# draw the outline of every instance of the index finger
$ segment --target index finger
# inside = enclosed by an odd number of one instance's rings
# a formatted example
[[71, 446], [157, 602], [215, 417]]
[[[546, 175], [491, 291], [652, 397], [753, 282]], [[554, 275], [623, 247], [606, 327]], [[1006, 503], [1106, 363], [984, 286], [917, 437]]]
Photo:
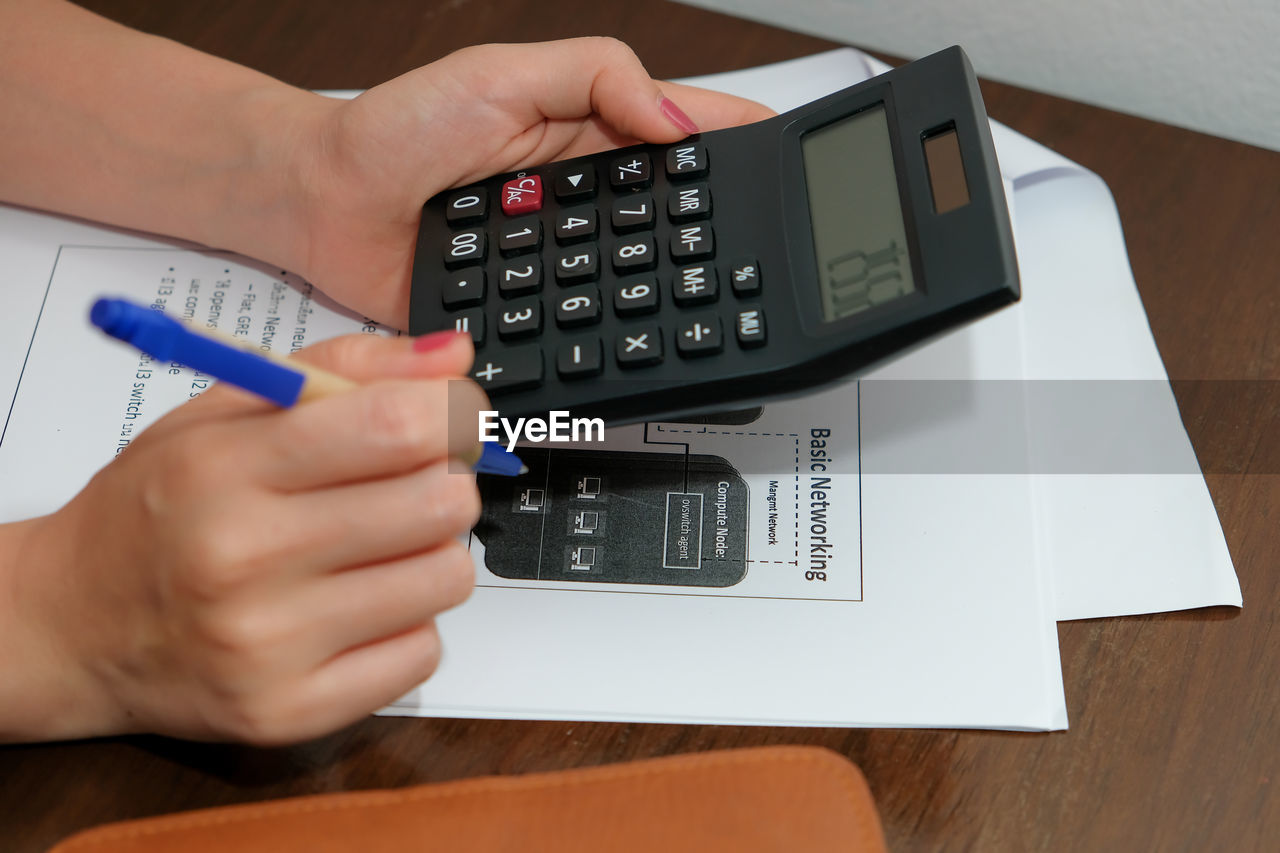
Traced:
[[483, 391], [471, 379], [439, 379], [416, 381], [392, 380], [373, 383], [345, 393], [309, 402], [267, 417], [240, 421], [246, 443], [263, 485], [283, 491], [298, 491], [404, 474], [448, 457], [460, 458], [478, 447], [478, 413], [491, 407]]

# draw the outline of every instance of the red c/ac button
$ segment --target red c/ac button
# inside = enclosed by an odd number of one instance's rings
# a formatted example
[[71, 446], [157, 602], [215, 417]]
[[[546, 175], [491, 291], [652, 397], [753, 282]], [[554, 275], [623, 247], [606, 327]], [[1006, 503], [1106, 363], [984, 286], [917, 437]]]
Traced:
[[540, 176], [532, 175], [510, 180], [504, 184], [501, 193], [501, 205], [505, 214], [512, 216], [535, 212], [541, 209], [543, 198], [543, 190]]

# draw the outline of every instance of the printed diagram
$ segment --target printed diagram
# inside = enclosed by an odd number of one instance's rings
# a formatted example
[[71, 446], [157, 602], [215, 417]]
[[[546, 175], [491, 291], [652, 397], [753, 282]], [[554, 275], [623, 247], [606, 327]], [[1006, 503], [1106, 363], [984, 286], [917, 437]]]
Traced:
[[485, 564], [496, 575], [507, 578], [720, 587], [737, 585], [746, 575], [747, 510], [748, 492], [745, 482], [726, 460], [711, 456], [522, 448], [519, 454], [531, 471], [521, 478], [481, 477], [484, 510], [474, 533], [486, 545]]
[[691, 423], [652, 423], [610, 431], [606, 445], [520, 446], [517, 451], [531, 470], [522, 478], [479, 477], [484, 508], [471, 542], [483, 586], [644, 592], [641, 586], [678, 588], [684, 594], [861, 601], [861, 514], [856, 443], [843, 470], [834, 471], [828, 445], [829, 427], [786, 432], [752, 420], [762, 415], [758, 408]]

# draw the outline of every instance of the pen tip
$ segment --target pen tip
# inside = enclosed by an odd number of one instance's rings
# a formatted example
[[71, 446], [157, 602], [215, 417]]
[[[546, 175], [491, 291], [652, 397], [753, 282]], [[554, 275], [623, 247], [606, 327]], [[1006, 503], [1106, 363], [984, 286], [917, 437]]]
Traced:
[[530, 469], [529, 469], [527, 465], [522, 464], [519, 473], [521, 475], [528, 473]]

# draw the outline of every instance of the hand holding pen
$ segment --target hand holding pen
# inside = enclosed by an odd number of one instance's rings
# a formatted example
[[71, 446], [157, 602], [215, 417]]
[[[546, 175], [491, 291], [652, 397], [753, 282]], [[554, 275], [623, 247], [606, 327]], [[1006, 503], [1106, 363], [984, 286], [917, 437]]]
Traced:
[[233, 739], [268, 745], [319, 736], [384, 705], [430, 676], [442, 654], [434, 616], [466, 599], [475, 580], [471, 557], [459, 539], [475, 523], [481, 506], [473, 476], [450, 472], [449, 460], [469, 453], [476, 434], [449, 437], [446, 408], [472, 423], [488, 403], [480, 389], [460, 381], [474, 357], [468, 337], [449, 332], [415, 339], [348, 336], [305, 349], [296, 358], [358, 385], [288, 409], [221, 383], [155, 422], [59, 512], [23, 523], [23, 551], [41, 563], [41, 582], [23, 600], [22, 616], [41, 625], [41, 647], [10, 652], [64, 663], [44, 668], [60, 680], [44, 692], [62, 697], [49, 737], [79, 737], [109, 732], [152, 731], [198, 739]]

